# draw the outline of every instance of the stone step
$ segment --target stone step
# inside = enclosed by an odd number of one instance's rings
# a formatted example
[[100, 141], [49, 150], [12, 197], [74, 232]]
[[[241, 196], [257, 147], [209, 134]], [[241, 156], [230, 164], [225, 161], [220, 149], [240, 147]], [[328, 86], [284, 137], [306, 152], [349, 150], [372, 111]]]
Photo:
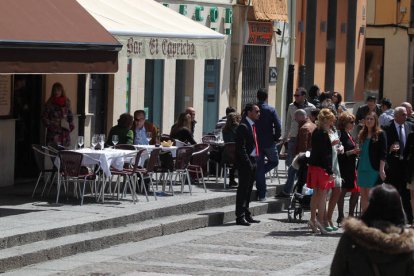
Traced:
[[[214, 196], [210, 198], [200, 199], [190, 196], [183, 201], [171, 202], [166, 205], [157, 205], [157, 207], [151, 207], [153, 202], [145, 202], [145, 208], [139, 209], [129, 210], [125, 213], [115, 213], [103, 218], [97, 217], [91, 220], [84, 221], [65, 221], [63, 216], [62, 221], [57, 222], [52, 225], [42, 225], [39, 227], [21, 229], [20, 232], [13, 231], [0, 233], [0, 249], [4, 249], [45, 240], [53, 239], [66, 236], [80, 233], [97, 231], [119, 227], [132, 223], [171, 216], [180, 215], [222, 207], [235, 204], [235, 189], [229, 189], [222, 195]], [[268, 196], [273, 197], [277, 190], [281, 189], [281, 186], [268, 187]], [[252, 201], [257, 197], [255, 189], [252, 194]], [[88, 204], [81, 207], [88, 211]]]
[[[42, 240], [0, 250], [0, 271], [6, 271], [23, 267], [32, 264], [43, 262], [54, 259], [58, 259], [84, 252], [99, 250], [123, 243], [132, 242], [148, 239], [155, 237], [211, 226], [221, 225], [235, 220], [234, 209], [234, 201], [233, 204], [218, 208], [212, 208], [181, 215], [174, 215], [167, 217], [161, 217], [136, 223], [130, 223], [114, 228], [109, 228], [88, 232], [84, 232]], [[284, 209], [288, 205], [288, 200], [272, 199], [265, 202], [252, 202], [250, 206], [253, 215], [278, 212]]]

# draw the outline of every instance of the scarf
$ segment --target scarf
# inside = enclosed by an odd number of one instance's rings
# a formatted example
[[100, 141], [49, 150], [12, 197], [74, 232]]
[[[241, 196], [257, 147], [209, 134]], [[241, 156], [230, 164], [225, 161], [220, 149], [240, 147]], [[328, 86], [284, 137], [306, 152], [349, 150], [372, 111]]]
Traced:
[[52, 100], [53, 104], [57, 105], [61, 107], [65, 106], [66, 102], [66, 98], [65, 96], [62, 96], [58, 97], [53, 97]]

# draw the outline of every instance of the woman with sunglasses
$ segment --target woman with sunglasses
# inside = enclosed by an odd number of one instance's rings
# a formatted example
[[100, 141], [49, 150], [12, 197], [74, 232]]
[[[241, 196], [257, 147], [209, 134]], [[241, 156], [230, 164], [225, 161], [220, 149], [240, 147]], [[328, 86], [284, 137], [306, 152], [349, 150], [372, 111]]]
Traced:
[[341, 223], [344, 217], [344, 198], [346, 193], [350, 191], [351, 195], [349, 202], [349, 216], [353, 216], [355, 207], [358, 200], [360, 188], [356, 184], [356, 179], [357, 175], [356, 170], [356, 158], [360, 151], [356, 146], [356, 143], [351, 134], [355, 125], [355, 116], [348, 112], [342, 112], [338, 120], [338, 129], [340, 132], [340, 141], [344, 148], [343, 154], [339, 154], [338, 158], [341, 175], [343, 180], [341, 193], [337, 204], [338, 206], [338, 216], [337, 221], [338, 225]]

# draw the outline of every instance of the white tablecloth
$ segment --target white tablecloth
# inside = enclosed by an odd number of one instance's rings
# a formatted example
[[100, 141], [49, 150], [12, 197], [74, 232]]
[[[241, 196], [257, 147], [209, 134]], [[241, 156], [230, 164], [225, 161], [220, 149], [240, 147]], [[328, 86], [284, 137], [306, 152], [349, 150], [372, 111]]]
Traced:
[[[99, 162], [102, 170], [107, 177], [111, 176], [110, 170], [111, 166], [118, 170], [122, 170], [125, 162], [127, 158], [132, 158], [136, 152], [132, 150], [126, 150], [106, 148], [103, 150], [93, 150], [89, 148], [82, 148], [84, 149], [74, 150], [76, 152], [82, 153], [83, 155], [82, 165], [88, 166], [89, 165], [94, 165]], [[58, 167], [60, 166], [60, 161], [57, 157], [54, 164]]]
[[[160, 146], [159, 149], [160, 147], [162, 151], [167, 151], [171, 152], [173, 157], [177, 157], [176, 156], [177, 147], [175, 146], [166, 147]], [[149, 154], [155, 147], [156, 149], [155, 145], [135, 145], [133, 146], [137, 149], [146, 149]], [[145, 153], [144, 153], [142, 157], [144, 157], [141, 159], [144, 159]], [[148, 159], [148, 154], [147, 157]]]

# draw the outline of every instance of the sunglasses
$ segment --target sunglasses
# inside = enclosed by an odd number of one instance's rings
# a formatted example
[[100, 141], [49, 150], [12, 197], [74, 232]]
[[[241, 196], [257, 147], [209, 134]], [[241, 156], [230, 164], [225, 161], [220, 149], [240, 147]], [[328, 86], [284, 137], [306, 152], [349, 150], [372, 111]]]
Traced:
[[295, 94], [294, 93], [294, 97], [299, 97], [303, 95]]

